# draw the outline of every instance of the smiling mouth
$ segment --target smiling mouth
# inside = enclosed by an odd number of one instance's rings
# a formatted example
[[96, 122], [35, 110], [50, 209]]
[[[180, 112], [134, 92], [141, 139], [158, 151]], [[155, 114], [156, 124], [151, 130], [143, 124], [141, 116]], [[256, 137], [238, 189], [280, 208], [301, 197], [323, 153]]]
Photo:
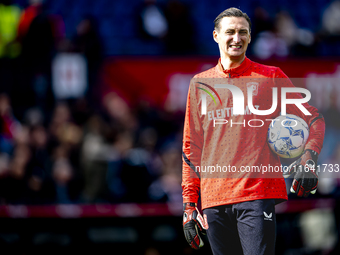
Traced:
[[242, 45], [230, 45], [230, 48], [237, 49], [241, 49], [242, 47]]

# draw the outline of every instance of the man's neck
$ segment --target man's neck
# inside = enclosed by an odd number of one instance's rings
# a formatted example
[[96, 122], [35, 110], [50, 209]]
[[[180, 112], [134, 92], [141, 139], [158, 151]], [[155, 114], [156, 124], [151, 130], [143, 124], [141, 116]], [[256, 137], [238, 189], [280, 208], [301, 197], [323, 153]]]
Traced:
[[245, 58], [245, 55], [243, 55], [238, 58], [233, 59], [229, 57], [223, 56], [221, 56], [221, 63], [223, 67], [224, 70], [226, 70], [230, 69], [235, 68], [241, 65], [241, 64]]

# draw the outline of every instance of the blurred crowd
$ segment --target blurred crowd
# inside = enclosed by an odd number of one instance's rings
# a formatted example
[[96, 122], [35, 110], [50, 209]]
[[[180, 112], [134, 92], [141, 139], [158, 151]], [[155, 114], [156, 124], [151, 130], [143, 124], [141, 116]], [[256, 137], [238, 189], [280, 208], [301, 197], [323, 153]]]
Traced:
[[[41, 1], [33, 0], [23, 12], [9, 0], [1, 0], [0, 9], [0, 22], [1, 33], [0, 70], [0, 204], [31, 204], [121, 202], [152, 202], [181, 201], [181, 134], [183, 116], [152, 108], [146, 101], [137, 102], [132, 106], [114, 92], [103, 95], [99, 75], [104, 53], [95, 19], [88, 14], [78, 24], [72, 37], [66, 38], [63, 19], [55, 14], [48, 13]], [[59, 53], [81, 53], [86, 59], [88, 87], [82, 96], [74, 98], [57, 98], [51, 85], [52, 75], [51, 71], [53, 58]], [[6, 41], [1, 38], [6, 31], [8, 37]]]
[[[98, 34], [103, 38], [104, 50], [104, 55], [218, 55], [218, 50], [215, 43], [211, 38], [214, 17], [229, 5], [238, 7], [248, 14], [253, 23], [252, 36], [252, 42], [249, 46], [248, 55], [252, 55], [260, 59], [279, 58], [294, 56], [308, 57], [313, 56], [339, 56], [340, 34], [339, 16], [340, 0], [302, 0], [297, 3], [293, 0], [281, 1], [260, 0], [248, 1], [230, 1], [226, 3], [219, 0], [213, 5], [203, 0], [199, 1], [183, 0], [133, 0], [129, 2], [129, 8], [124, 0], [110, 1], [72, 0], [74, 1], [59, 0], [0, 0], [0, 7], [0, 57], [6, 55], [13, 57], [19, 54], [20, 44], [12, 40], [16, 37], [16, 24], [20, 22], [18, 36], [22, 37], [28, 30], [30, 23], [41, 9], [36, 7], [43, 2], [45, 13], [49, 13], [49, 21], [53, 20], [55, 25], [52, 31], [54, 38], [61, 36], [60, 32], [65, 32], [69, 38], [75, 34], [74, 29], [84, 17], [89, 14], [97, 19], [99, 24]], [[45, 43], [37, 44], [36, 47], [47, 47], [51, 41], [45, 41]], [[48, 32], [45, 26], [40, 26], [41, 31]], [[36, 34], [37, 39], [42, 32]]]
[[326, 2], [321, 5], [316, 0], [314, 5], [319, 5], [320, 9], [315, 13], [311, 11], [305, 15], [301, 15], [304, 13], [299, 6], [295, 6], [296, 13], [300, 14], [300, 22], [296, 21], [288, 8], [283, 8], [276, 12], [274, 16], [264, 8], [260, 6], [255, 6], [253, 20], [254, 30], [252, 35], [255, 39], [252, 48], [252, 53], [257, 57], [261, 59], [275, 58], [283, 58], [288, 56], [301, 57], [330, 56], [338, 56], [339, 54], [336, 46], [340, 43], [339, 36], [340, 26], [338, 21], [339, 17], [339, 13], [340, 1], [334, 1], [327, 4]]
[[[252, 34], [252, 42], [249, 46], [248, 54], [260, 59], [283, 58], [291, 56], [298, 57], [333, 56], [339, 56], [340, 36], [340, 25], [339, 21], [340, 1], [315, 1], [314, 5], [309, 8], [310, 1], [300, 5], [295, 5], [293, 0], [286, 3], [267, 1], [252, 1], [250, 5], [245, 5], [242, 1], [236, 5], [249, 15], [253, 25]], [[173, 55], [204, 54], [204, 55], [217, 54], [214, 43], [209, 36], [212, 30], [212, 23], [199, 13], [205, 8], [197, 10], [194, 5], [185, 1], [169, 0], [165, 5], [162, 1], [152, 0], [145, 0], [137, 14], [139, 18], [139, 35], [142, 42], [153, 43], [157, 47], [157, 42], [161, 44], [156, 54]], [[215, 17], [221, 11], [213, 6], [208, 7], [216, 10]], [[146, 49], [145, 53], [153, 54]], [[208, 35], [202, 38], [202, 33]], [[203, 3], [197, 2], [198, 6]]]
[[91, 109], [84, 98], [70, 101], [57, 102], [48, 121], [44, 121], [42, 113], [36, 108], [28, 112], [23, 122], [18, 121], [13, 114], [13, 110], [9, 97], [5, 94], [0, 94], [0, 118], [1, 122], [0, 159], [0, 200], [2, 204], [31, 204], [121, 202], [181, 202], [181, 148], [181, 119], [153, 109], [141, 104], [137, 108], [131, 109], [122, 98], [113, 93], [106, 96], [103, 108], [99, 110]]

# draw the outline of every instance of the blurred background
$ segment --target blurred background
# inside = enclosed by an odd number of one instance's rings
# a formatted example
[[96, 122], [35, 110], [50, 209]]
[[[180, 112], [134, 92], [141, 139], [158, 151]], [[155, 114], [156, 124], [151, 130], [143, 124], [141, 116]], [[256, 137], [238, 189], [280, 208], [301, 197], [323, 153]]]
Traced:
[[[279, 66], [290, 78], [303, 78], [304, 84], [314, 96], [310, 102], [324, 114], [327, 129], [323, 150], [319, 159], [319, 164], [340, 164], [340, 88], [340, 1], [320, 0], [263, 0], [245, 1], [167, 0], [0, 0], [0, 241], [2, 254], [52, 254], [74, 252], [101, 252], [154, 255], [173, 254], [211, 254], [208, 242], [202, 251], [194, 251], [188, 246], [182, 233], [181, 160], [182, 132], [186, 99], [189, 82], [193, 75], [216, 65], [219, 55], [218, 48], [212, 37], [213, 21], [218, 14], [229, 7], [238, 7], [249, 15], [253, 23], [252, 38], [247, 54], [252, 60], [265, 64]], [[340, 219], [339, 209], [340, 183], [335, 170], [331, 175], [323, 174], [316, 195], [303, 200], [289, 193], [290, 201], [277, 206], [277, 254], [288, 255], [311, 254], [340, 254], [339, 243]]]

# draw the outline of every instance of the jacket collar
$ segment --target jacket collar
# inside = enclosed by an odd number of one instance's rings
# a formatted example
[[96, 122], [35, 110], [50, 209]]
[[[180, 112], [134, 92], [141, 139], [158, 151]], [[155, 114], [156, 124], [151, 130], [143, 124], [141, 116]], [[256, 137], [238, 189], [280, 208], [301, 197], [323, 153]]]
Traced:
[[246, 57], [245, 58], [244, 60], [238, 67], [224, 70], [222, 65], [221, 63], [221, 59], [219, 59], [218, 63], [216, 67], [216, 68], [218, 72], [219, 73], [224, 76], [230, 77], [230, 78], [239, 76], [247, 70], [250, 66], [252, 61]]

